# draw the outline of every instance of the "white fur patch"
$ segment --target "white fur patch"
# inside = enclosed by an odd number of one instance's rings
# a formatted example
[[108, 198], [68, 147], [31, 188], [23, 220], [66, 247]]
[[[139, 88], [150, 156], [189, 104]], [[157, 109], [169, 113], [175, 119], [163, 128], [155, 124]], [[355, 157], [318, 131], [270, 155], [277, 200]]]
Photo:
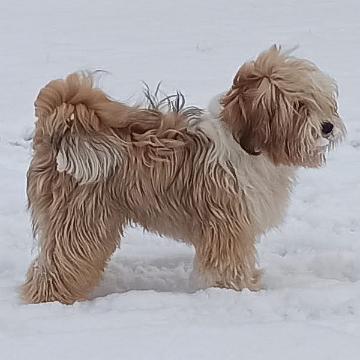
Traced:
[[113, 173], [116, 167], [121, 161], [121, 157], [117, 149], [112, 146], [111, 142], [90, 142], [84, 139], [80, 138], [64, 137], [61, 142], [60, 148], [56, 158], [57, 164], [57, 170], [60, 172], [64, 172], [72, 176], [81, 184], [98, 182], [102, 179], [105, 179]]
[[223, 166], [225, 170], [228, 170], [227, 162], [230, 161], [234, 164], [238, 162], [240, 154], [244, 152], [236, 142], [233, 137], [230, 131], [223, 122], [220, 121], [220, 113], [222, 108], [220, 102], [221, 98], [225, 94], [221, 93], [211, 99], [207, 110], [200, 121], [195, 122], [192, 126], [195, 131], [201, 130], [208, 138], [212, 140], [214, 144], [214, 148], [208, 160], [212, 164], [219, 163]]
[[213, 97], [210, 101], [207, 108], [210, 115], [214, 118], [218, 118], [221, 111], [221, 106], [220, 102], [221, 98], [225, 95], [225, 91], [224, 93], [221, 93]]
[[208, 152], [206, 156], [206, 160], [209, 173], [218, 164], [222, 167], [231, 179], [235, 176], [239, 194], [239, 201], [242, 201], [247, 209], [251, 219], [260, 232], [264, 232], [280, 223], [285, 213], [289, 197], [289, 193], [294, 183], [295, 173], [295, 168], [281, 165], [277, 166], [265, 155], [253, 156], [245, 152], [235, 140], [230, 130], [220, 118], [221, 105], [216, 106], [216, 101], [219, 101], [221, 95], [212, 100], [212, 108], [198, 120], [189, 125], [195, 133], [200, 132], [204, 134], [212, 141], [214, 145]]
[[330, 142], [329, 141], [328, 139], [321, 137], [316, 141], [316, 146], [319, 147], [323, 147], [328, 146]]

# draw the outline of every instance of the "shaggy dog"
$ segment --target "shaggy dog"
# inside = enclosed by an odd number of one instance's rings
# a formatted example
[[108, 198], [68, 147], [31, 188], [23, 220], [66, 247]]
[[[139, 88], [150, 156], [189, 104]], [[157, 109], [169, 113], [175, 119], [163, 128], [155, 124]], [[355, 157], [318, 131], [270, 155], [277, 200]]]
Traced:
[[147, 230], [192, 244], [196, 251], [196, 268], [207, 286], [257, 290], [260, 286], [260, 272], [257, 268], [255, 242], [257, 237], [281, 223], [287, 207], [296, 169], [300, 167], [319, 167], [324, 163], [327, 150], [344, 136], [345, 128], [337, 112], [336, 83], [309, 61], [295, 58], [277, 48], [273, 47], [241, 67], [235, 77], [231, 88], [221, 99], [219, 115], [184, 107], [170, 101], [172, 110], [165, 112], [155, 106], [143, 109], [129, 106], [111, 99], [93, 85], [91, 75], [72, 74], [65, 79], [52, 81], [41, 90], [35, 104], [37, 120], [33, 144], [34, 153], [28, 173], [27, 191], [34, 231], [39, 240], [40, 250], [38, 257], [30, 267], [22, 291], [25, 301], [31, 303], [58, 301], [67, 304], [86, 299], [89, 293], [99, 282], [107, 262], [117, 247], [126, 225], [133, 222]]

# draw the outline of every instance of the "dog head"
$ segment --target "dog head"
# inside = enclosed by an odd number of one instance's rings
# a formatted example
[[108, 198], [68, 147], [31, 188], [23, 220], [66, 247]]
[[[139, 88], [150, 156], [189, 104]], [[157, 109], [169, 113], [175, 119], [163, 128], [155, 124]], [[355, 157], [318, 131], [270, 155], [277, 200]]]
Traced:
[[223, 108], [221, 117], [230, 129], [235, 139], [245, 151], [253, 155], [265, 154], [276, 164], [292, 166], [317, 167], [324, 163], [326, 150], [332, 147], [344, 137], [345, 128], [337, 110], [337, 87], [336, 82], [319, 70], [317, 66], [306, 60], [295, 58], [274, 46], [259, 55], [257, 59], [242, 65], [235, 77], [231, 89], [222, 99]]

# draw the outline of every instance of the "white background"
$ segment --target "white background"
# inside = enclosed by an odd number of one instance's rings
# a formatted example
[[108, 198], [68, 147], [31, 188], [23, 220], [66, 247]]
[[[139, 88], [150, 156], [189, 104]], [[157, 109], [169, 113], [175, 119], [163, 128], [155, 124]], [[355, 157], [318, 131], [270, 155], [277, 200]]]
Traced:
[[[0, 0], [0, 359], [112, 359], [317, 359], [360, 359], [360, 97], [359, 92], [360, 70], [360, 2], [356, 0], [286, 0], [172, 1], [168, 0], [38, 1]], [[17, 290], [36, 251], [26, 211], [25, 176], [31, 154], [29, 143], [24, 140], [34, 126], [33, 102], [40, 88], [53, 78], [63, 77], [73, 71], [85, 69], [108, 71], [101, 79], [101, 86], [115, 98], [132, 103], [141, 98], [142, 80], [154, 87], [161, 79], [165, 91], [182, 90], [191, 104], [205, 107], [212, 96], [228, 88], [239, 65], [274, 43], [290, 47], [301, 45], [295, 54], [312, 60], [338, 81], [340, 110], [348, 129], [348, 139], [330, 156], [326, 168], [318, 170], [301, 170], [288, 215], [282, 227], [259, 240], [259, 263], [264, 269], [265, 290], [255, 293], [216, 289], [191, 292], [188, 280], [192, 267], [193, 250], [182, 244], [131, 229], [122, 241], [121, 251], [115, 253], [101, 284], [92, 296], [93, 300], [69, 306], [59, 304], [23, 305], [19, 299]]]

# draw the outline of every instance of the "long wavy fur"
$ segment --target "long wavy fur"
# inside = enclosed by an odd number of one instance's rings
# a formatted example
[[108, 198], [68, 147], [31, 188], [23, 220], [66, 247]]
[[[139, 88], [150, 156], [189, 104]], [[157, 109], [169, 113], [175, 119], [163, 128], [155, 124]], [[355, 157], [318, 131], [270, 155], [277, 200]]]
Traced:
[[282, 222], [297, 166], [320, 166], [323, 151], [316, 148], [315, 140], [321, 137], [321, 124], [326, 114], [335, 127], [331, 140], [334, 144], [344, 128], [337, 112], [333, 82], [307, 61], [293, 59], [273, 48], [241, 67], [234, 79], [233, 85], [222, 100], [222, 111], [215, 117], [194, 107], [187, 107], [182, 93], [161, 97], [159, 87], [153, 93], [145, 86], [146, 107], [140, 108], [115, 101], [95, 86], [90, 74], [71, 74], [65, 79], [52, 81], [41, 90], [35, 104], [37, 120], [33, 144], [34, 153], [27, 176], [27, 191], [34, 232], [39, 241], [40, 252], [29, 269], [22, 293], [24, 300], [31, 303], [58, 301], [68, 304], [85, 299], [98, 283], [109, 259], [119, 243], [124, 229], [130, 223], [141, 225], [144, 229], [192, 244], [196, 251], [196, 266], [206, 286], [217, 286], [240, 290], [244, 288], [260, 289], [260, 273], [256, 265], [255, 238]]

